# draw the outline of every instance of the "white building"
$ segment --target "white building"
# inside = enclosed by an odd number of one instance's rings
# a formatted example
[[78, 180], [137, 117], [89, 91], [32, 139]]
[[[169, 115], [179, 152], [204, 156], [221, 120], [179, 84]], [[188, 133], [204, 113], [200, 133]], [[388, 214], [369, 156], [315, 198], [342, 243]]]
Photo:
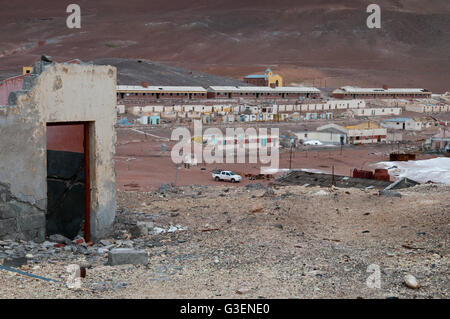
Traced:
[[395, 115], [399, 115], [403, 112], [401, 108], [367, 108], [365, 109], [355, 109], [351, 111], [355, 116], [384, 116]]
[[390, 118], [392, 119], [387, 119], [382, 122], [381, 125], [383, 127], [392, 129], [409, 130], [419, 131], [423, 128], [421, 122], [415, 121], [414, 119], [410, 118]]

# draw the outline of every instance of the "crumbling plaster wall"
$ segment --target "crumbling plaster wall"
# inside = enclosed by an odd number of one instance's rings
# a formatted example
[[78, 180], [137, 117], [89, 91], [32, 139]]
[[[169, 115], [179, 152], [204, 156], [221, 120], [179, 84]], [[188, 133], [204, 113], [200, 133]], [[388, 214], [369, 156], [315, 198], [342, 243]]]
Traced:
[[[51, 64], [40, 75], [33, 78], [33, 84], [29, 91], [19, 91], [10, 95], [9, 101], [11, 105], [0, 108], [0, 237], [43, 240], [45, 235], [45, 217], [47, 202], [46, 123], [57, 122], [90, 122], [91, 174], [91, 235], [94, 240], [105, 236], [109, 231], [114, 221], [116, 204], [115, 199], [115, 175], [113, 158], [116, 138], [114, 127], [116, 120], [116, 68], [109, 66], [103, 66], [68, 64]], [[13, 208], [19, 204], [20, 208]]]

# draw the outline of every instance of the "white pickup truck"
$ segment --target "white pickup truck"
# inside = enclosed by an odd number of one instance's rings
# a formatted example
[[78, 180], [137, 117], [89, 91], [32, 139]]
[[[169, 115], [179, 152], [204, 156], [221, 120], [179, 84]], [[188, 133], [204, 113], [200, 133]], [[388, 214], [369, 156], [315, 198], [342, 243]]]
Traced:
[[232, 183], [239, 182], [241, 181], [242, 177], [239, 175], [231, 171], [223, 171], [217, 172], [219, 171], [216, 171], [212, 172], [212, 177], [217, 181], [231, 181]]

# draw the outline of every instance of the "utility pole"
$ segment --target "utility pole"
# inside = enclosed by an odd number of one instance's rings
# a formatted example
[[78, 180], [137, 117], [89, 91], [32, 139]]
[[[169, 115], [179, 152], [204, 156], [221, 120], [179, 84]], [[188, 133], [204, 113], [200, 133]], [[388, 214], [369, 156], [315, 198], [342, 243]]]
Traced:
[[293, 147], [293, 143], [291, 143], [290, 151], [289, 166], [289, 170], [291, 170], [292, 166], [292, 157]]
[[332, 167], [332, 186], [336, 186], [336, 184], [334, 172], [334, 164]]
[[176, 187], [178, 175], [179, 165], [178, 163], [176, 166], [176, 173], [174, 186]]

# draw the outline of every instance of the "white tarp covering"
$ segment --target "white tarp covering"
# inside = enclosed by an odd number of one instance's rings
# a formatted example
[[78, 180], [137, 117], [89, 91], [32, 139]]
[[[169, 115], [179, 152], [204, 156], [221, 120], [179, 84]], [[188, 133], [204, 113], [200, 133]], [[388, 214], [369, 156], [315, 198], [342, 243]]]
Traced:
[[440, 157], [442, 158], [436, 158], [425, 160], [409, 161], [401, 162], [403, 161], [389, 162], [381, 162], [374, 164], [378, 168], [387, 168], [391, 176], [398, 179], [406, 177], [415, 181], [422, 183], [429, 181], [450, 185], [450, 158]]

